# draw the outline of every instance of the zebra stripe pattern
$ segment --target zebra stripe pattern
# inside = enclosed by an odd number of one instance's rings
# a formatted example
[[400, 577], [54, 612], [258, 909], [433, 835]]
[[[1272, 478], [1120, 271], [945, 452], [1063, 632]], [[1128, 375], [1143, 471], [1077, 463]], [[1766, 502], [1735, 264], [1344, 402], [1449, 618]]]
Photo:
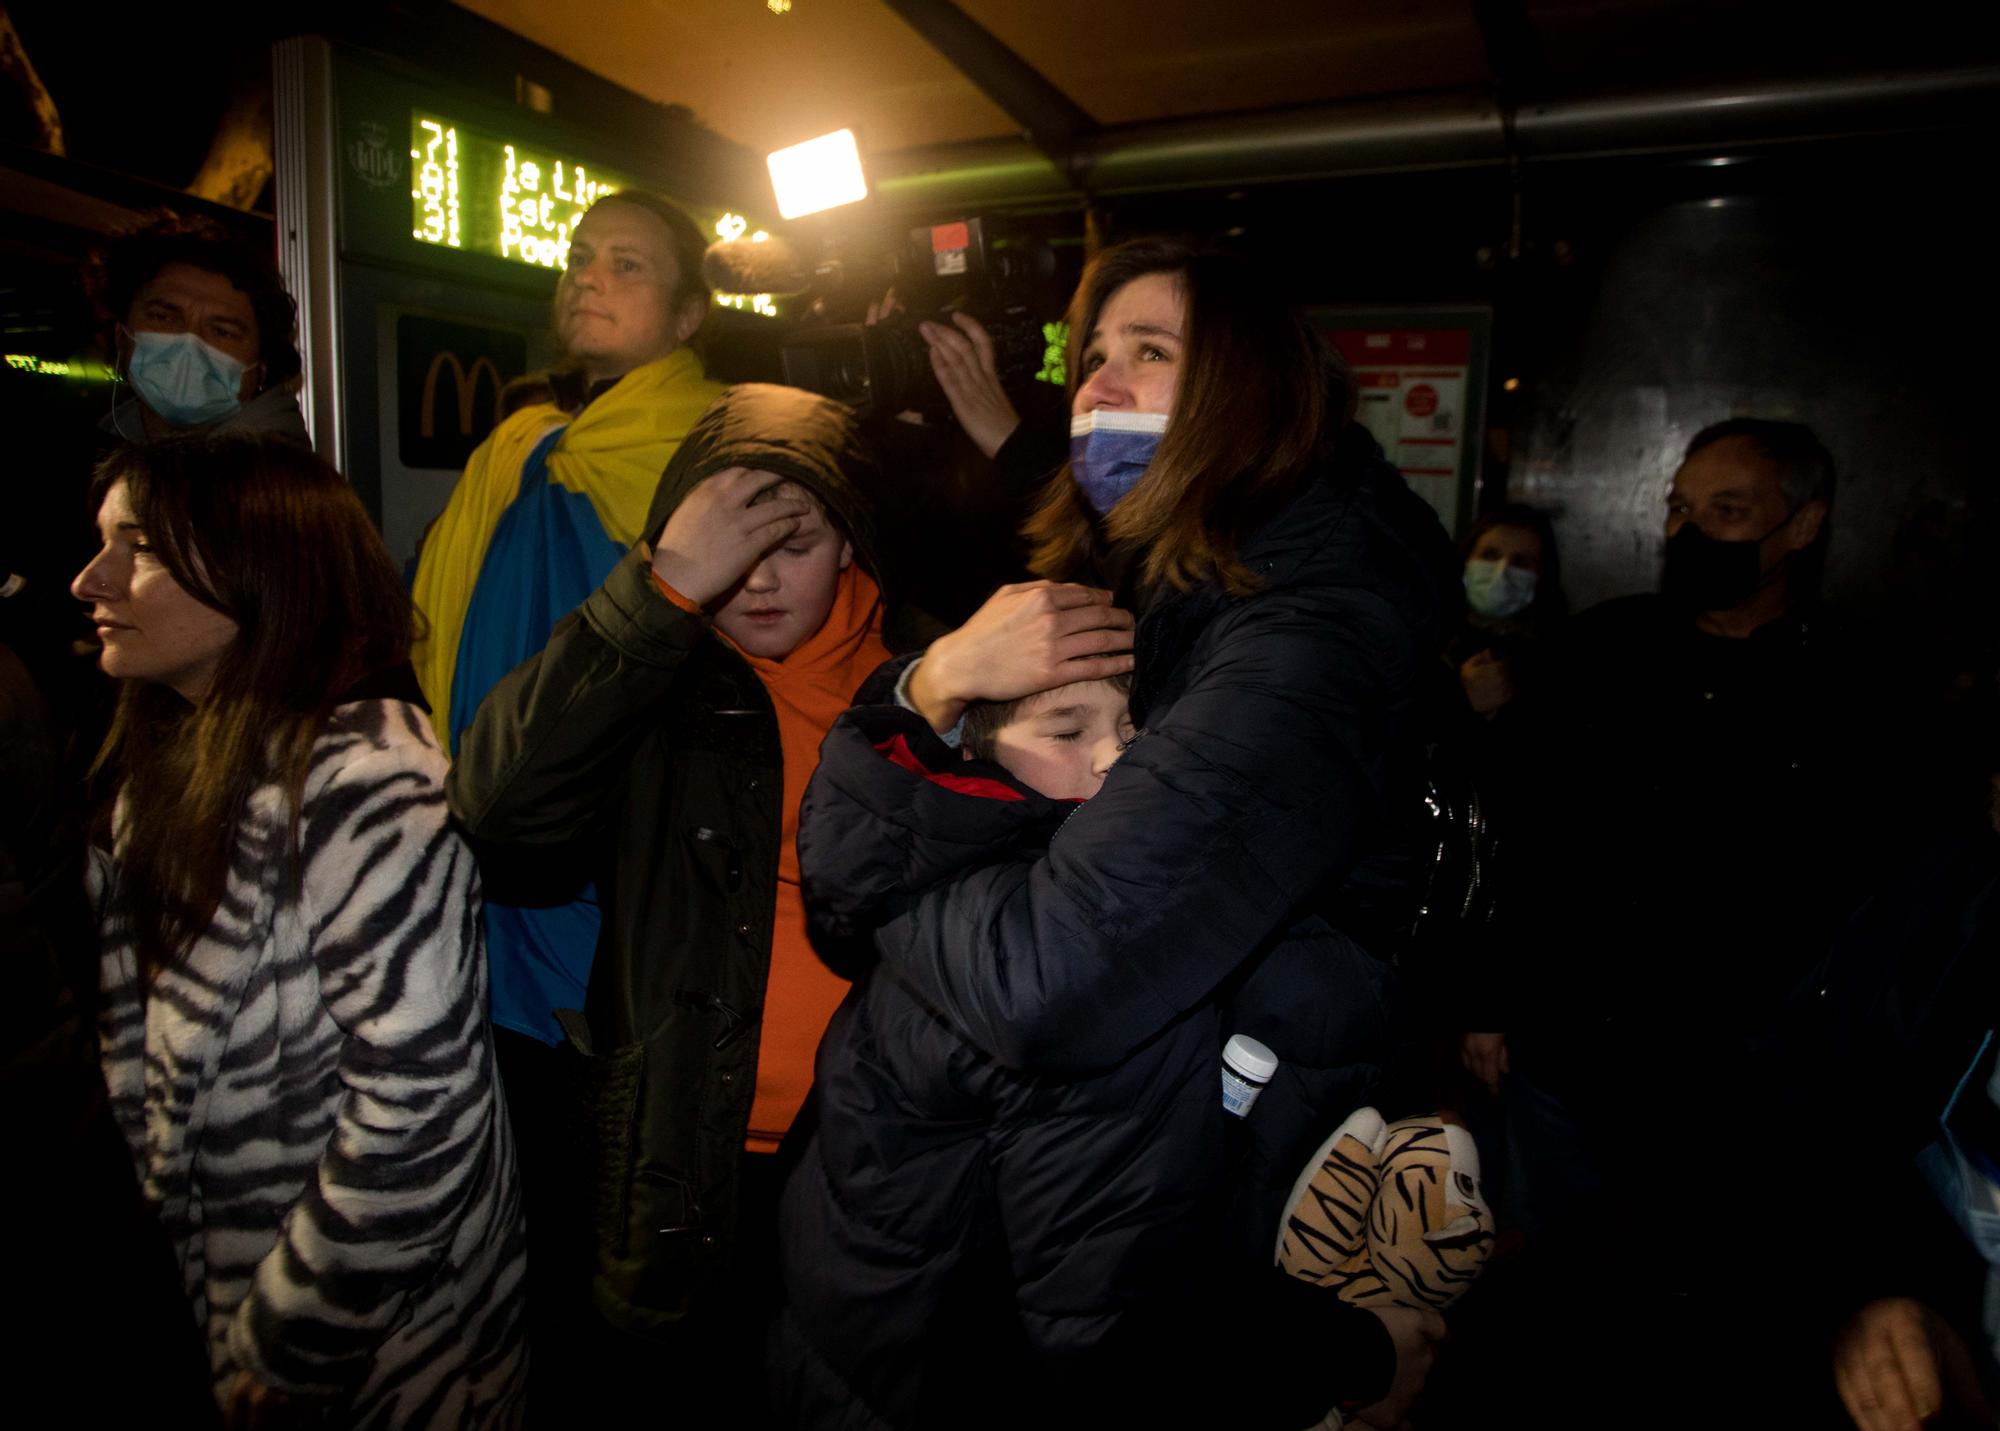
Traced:
[[[242, 822], [226, 892], [210, 929], [144, 993], [127, 933], [105, 916], [100, 1047], [114, 1112], [131, 1148], [143, 1188], [172, 1236], [195, 1317], [205, 1330], [219, 1399], [243, 1370], [276, 1388], [330, 1401], [330, 1424], [358, 1427], [483, 1427], [519, 1424], [525, 1370], [525, 1234], [512, 1145], [491, 1050], [477, 874], [470, 853], [448, 824], [442, 785], [446, 763], [423, 712], [401, 701], [364, 701], [337, 708], [314, 750], [300, 815], [298, 871], [288, 858], [289, 800], [275, 783], [254, 793]], [[99, 854], [91, 883], [101, 912], [118, 874], [114, 858]]]

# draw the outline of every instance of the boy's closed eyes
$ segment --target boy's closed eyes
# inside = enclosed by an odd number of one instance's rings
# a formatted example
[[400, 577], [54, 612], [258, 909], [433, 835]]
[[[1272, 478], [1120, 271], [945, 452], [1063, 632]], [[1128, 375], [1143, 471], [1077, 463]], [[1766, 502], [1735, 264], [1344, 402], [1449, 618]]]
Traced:
[[1087, 800], [1099, 791], [1108, 772], [1137, 734], [1130, 718], [1124, 681], [1099, 680], [1072, 684], [1026, 698], [1015, 705], [1006, 720], [982, 739], [966, 741], [965, 756], [994, 760], [1036, 792], [1053, 799]]

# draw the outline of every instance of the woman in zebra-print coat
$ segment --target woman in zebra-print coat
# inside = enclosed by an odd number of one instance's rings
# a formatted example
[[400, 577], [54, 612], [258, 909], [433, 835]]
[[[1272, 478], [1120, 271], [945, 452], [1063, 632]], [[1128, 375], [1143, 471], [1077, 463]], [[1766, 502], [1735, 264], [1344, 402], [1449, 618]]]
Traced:
[[393, 693], [408, 648], [409, 610], [391, 561], [346, 482], [308, 453], [265, 438], [183, 439], [114, 456], [99, 477], [102, 549], [73, 588], [94, 609], [107, 673], [125, 680], [105, 759], [120, 778], [110, 853], [99, 855], [93, 885], [103, 931], [101, 1042], [105, 1079], [145, 1190], [173, 1239], [228, 1425], [258, 1428], [308, 1422], [347, 1427], [483, 1427], [518, 1423], [523, 1377], [523, 1219], [486, 1019], [486, 982], [474, 861], [448, 824], [441, 784], [446, 765], [422, 710]]

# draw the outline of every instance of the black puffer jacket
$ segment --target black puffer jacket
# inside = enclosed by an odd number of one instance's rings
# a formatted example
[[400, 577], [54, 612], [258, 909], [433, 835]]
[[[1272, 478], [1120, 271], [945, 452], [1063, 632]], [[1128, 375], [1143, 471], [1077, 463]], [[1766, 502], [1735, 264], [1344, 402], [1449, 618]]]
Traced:
[[[1102, 1074], [1043, 1077], [1008, 1069], [961, 1037], [885, 967], [863, 973], [822, 1040], [816, 1067], [817, 1124], [786, 1192], [784, 1226], [788, 1306], [780, 1336], [781, 1402], [801, 1424], [904, 1427], [1013, 1422], [994, 1393], [967, 1407], [963, 1371], [1013, 1362], [1019, 1373], [994, 1378], [1025, 1399], [1026, 1362], [1060, 1362], [1089, 1354], [1133, 1309], [1172, 1294], [1213, 1241], [1215, 1170], [1224, 1152], [1215, 1073], [1217, 1012], [1201, 1008]], [[799, 836], [815, 932], [824, 944], [877, 919], [905, 897], [975, 865], [1034, 860], [1075, 805], [1038, 796], [992, 765], [965, 763], [889, 705], [852, 710], [829, 735]], [[890, 760], [877, 745], [912, 740], [936, 778]], [[966, 793], [967, 771], [1003, 793]], [[989, 1340], [1008, 1323], [1018, 1328], [998, 1347]], [[871, 694], [888, 698], [886, 676]]]
[[[452, 810], [478, 845], [488, 891], [504, 898], [569, 897], [585, 879], [595, 880], [604, 916], [584, 1014], [563, 1013], [577, 1067], [579, 1153], [573, 1170], [596, 1220], [595, 1300], [615, 1326], [642, 1333], [670, 1330], [719, 1288], [730, 1267], [740, 1161], [756, 1079], [760, 1016], [769, 968], [782, 822], [782, 756], [777, 718], [762, 682], [701, 615], [685, 612], [658, 592], [642, 542], [553, 634], [544, 650], [509, 674], [482, 704], [447, 781]], [[880, 579], [865, 491], [875, 474], [847, 407], [794, 389], [749, 384], [732, 389], [699, 420], [664, 474], [644, 530], [653, 534], [700, 480], [732, 465], [778, 472], [811, 487], [854, 540], [857, 560]]]
[[[1371, 1091], [1392, 1038], [1393, 973], [1335, 923], [1362, 918], [1405, 881], [1403, 838], [1421, 779], [1420, 696], [1432, 679], [1455, 569], [1436, 521], [1364, 439], [1306, 485], [1242, 554], [1265, 585], [1245, 600], [1206, 584], [1150, 602], [1140, 621], [1133, 715], [1147, 732], [1042, 851], [1032, 844], [1036, 807], [941, 813], [942, 793], [872, 750], [895, 732], [922, 750], [922, 721], [890, 706], [853, 714], [836, 732], [807, 798], [799, 846], [816, 935], [834, 945], [871, 933], [882, 967], [850, 997], [820, 1053], [823, 1130], [787, 1191], [783, 1232], [790, 1308], [777, 1333], [781, 1395], [801, 1423], [863, 1427], [1003, 1422], [1024, 1411], [1082, 1421], [1089, 1413], [1054, 1392], [1117, 1390], [1118, 1415], [1186, 1412], [1187, 1380], [1158, 1373], [1178, 1357], [1207, 1357], [1214, 1316], [1228, 1315], [1245, 1356], [1229, 1379], [1233, 1424], [1298, 1427], [1319, 1418], [1336, 1397], [1381, 1391], [1387, 1341], [1356, 1342], [1347, 1307], [1268, 1271], [1282, 1197], [1318, 1140]], [[1231, 1149], [1215, 1070], [1222, 1040], [1233, 1031], [1260, 1036], [1284, 1062]], [[1009, 1277], [1031, 1356], [966, 1341], [992, 1329], [952, 1320], [969, 1295], [952, 1277]], [[953, 1364], [985, 1368], [972, 1398]], [[983, 1266], [986, 1245], [1003, 1246], [1012, 1268]], [[1244, 1215], [1226, 1236], [1220, 1208], [1235, 1200]]]

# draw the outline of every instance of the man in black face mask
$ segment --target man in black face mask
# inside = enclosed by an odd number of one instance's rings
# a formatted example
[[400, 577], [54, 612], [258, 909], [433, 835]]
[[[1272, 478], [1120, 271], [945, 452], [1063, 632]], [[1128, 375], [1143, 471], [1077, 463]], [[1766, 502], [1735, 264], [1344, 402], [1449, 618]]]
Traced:
[[1576, 621], [1552, 713], [1549, 757], [1562, 827], [1549, 832], [1544, 889], [1565, 910], [1549, 926], [1572, 960], [1561, 976], [1589, 1013], [1610, 1023], [1618, 1043], [1655, 1033], [1718, 1063], [1739, 1039], [1760, 1029], [1780, 998], [1813, 963], [1853, 897], [1885, 793], [1882, 729], [1850, 638], [1816, 599], [1835, 481], [1831, 457], [1804, 425], [1740, 417], [1708, 427], [1695, 436], [1668, 492], [1661, 594], [1609, 601]]
[[1713, 1353], [1720, 1326], [1689, 1336], [1744, 1291], [1707, 1284], [1732, 1238], [1781, 1239], [1783, 1227], [1746, 1215], [1731, 1177], [1754, 1177], [1734, 1131], [1757, 1126], [1744, 1055], [1884, 864], [1884, 851], [1911, 834], [1906, 797], [1927, 787], [1894, 703], [1907, 689], [1885, 663], [1868, 659], [1814, 598], [1833, 500], [1834, 467], [1823, 445], [1801, 424], [1734, 418], [1698, 433], [1671, 485], [1661, 594], [1617, 599], [1579, 617], [1557, 658], [1539, 769], [1522, 772], [1523, 786], [1544, 790], [1536, 829], [1521, 832], [1528, 867], [1510, 931], [1520, 971], [1508, 1033], [1468, 1036], [1468, 1063], [1496, 1079], [1509, 1136], [1500, 1186], [1546, 1274], [1539, 1282], [1555, 1305], [1602, 1305], [1604, 1261], [1618, 1247], [1619, 1283], [1632, 1301], [1600, 1324], [1610, 1341], [1589, 1358], [1611, 1385], [1644, 1372], [1631, 1358]]
[[1834, 487], [1832, 458], [1803, 424], [1738, 418], [1707, 427], [1694, 438], [1669, 490], [1661, 594], [1613, 599], [1578, 617], [1555, 661], [1538, 771], [1521, 772], [1527, 786], [1546, 780], [1539, 827], [1525, 832], [1533, 897], [1518, 904], [1526, 981], [1507, 1060], [1522, 1054], [1582, 1104], [1604, 1084], [1596, 1064], [1635, 1019], [1669, 1028], [1684, 1047], [1690, 1030], [1748, 1032], [1806, 967], [1843, 911], [1825, 877], [1850, 863], [1849, 814], [1869, 805], [1871, 741], [1841, 749], [1857, 700], [1845, 648], [1814, 603]]
[[1698, 631], [1725, 639], [1746, 638], [1793, 613], [1797, 595], [1811, 597], [1832, 494], [1833, 470], [1830, 457], [1804, 425], [1734, 418], [1703, 430], [1692, 440], [1669, 493], [1662, 595], [1670, 606], [1692, 614]]

